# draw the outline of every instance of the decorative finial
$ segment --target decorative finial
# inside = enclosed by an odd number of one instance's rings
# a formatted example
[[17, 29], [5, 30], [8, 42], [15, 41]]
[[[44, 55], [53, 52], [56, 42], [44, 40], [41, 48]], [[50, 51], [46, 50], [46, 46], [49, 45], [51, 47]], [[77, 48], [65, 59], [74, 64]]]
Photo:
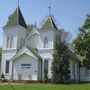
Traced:
[[37, 24], [35, 20], [35, 27], [37, 27]]
[[19, 0], [18, 1], [18, 8], [19, 6]]
[[49, 13], [51, 16], [51, 6], [47, 7], [49, 8]]
[[[17, 5], [17, 16], [19, 15], [19, 0], [17, 2], [18, 7]], [[17, 25], [19, 22], [19, 18], [17, 17]]]

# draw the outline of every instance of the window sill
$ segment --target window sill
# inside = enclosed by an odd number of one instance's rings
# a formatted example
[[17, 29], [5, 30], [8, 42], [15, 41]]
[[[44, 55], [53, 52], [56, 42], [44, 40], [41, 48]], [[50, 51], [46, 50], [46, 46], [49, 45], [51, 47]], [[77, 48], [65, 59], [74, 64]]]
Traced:
[[16, 50], [16, 48], [7, 48], [3, 49], [4, 51], [7, 50]]
[[5, 76], [9, 76], [9, 73], [5, 73]]
[[53, 50], [53, 48], [41, 48], [38, 50]]

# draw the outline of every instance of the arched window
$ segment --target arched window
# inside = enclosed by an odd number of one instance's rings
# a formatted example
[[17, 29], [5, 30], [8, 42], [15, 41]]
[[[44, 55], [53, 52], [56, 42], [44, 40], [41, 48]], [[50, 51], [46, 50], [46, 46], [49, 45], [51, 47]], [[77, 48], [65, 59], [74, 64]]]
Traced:
[[22, 44], [23, 42], [21, 37], [20, 44], [20, 50], [22, 48]]
[[10, 47], [9, 46], [9, 37], [7, 37], [6, 44], [6, 48]]
[[25, 44], [25, 39], [23, 37], [23, 42], [22, 46], [26, 45]]
[[44, 42], [44, 48], [48, 48], [48, 39], [49, 38], [45, 37]]
[[20, 43], [20, 48], [22, 48], [25, 44], [25, 39], [23, 38], [21, 38]]
[[9, 66], [10, 62], [8, 61], [6, 61], [6, 71], [4, 72], [9, 73]]
[[48, 74], [48, 65], [49, 63], [47, 59], [45, 59], [44, 62], [44, 74]]
[[10, 48], [14, 47], [13, 46], [13, 37], [11, 37], [10, 40]]

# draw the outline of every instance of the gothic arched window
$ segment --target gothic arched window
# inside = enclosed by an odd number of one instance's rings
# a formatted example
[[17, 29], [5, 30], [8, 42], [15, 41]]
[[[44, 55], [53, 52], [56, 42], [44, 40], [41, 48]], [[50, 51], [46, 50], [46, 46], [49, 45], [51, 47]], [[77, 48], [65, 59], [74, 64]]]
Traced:
[[23, 41], [21, 37], [20, 44], [20, 48], [21, 50], [22, 46]]
[[10, 48], [14, 47], [13, 46], [13, 37], [11, 37], [10, 40]]
[[25, 39], [23, 37], [23, 44], [22, 44], [24, 47], [25, 43]]
[[10, 47], [9, 46], [9, 37], [7, 37], [6, 44], [6, 48]]
[[44, 39], [44, 48], [48, 48], [48, 38], [46, 36]]

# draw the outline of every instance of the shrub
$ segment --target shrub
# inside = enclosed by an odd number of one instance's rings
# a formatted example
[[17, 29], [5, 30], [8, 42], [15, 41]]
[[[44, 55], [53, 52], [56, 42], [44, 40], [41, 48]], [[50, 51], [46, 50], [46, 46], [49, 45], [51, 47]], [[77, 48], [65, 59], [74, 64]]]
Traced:
[[48, 77], [47, 73], [45, 74], [44, 75], [44, 82], [48, 82]]
[[5, 82], [5, 78], [3, 73], [2, 72], [0, 82]]
[[1, 75], [1, 78], [5, 78], [3, 72]]

